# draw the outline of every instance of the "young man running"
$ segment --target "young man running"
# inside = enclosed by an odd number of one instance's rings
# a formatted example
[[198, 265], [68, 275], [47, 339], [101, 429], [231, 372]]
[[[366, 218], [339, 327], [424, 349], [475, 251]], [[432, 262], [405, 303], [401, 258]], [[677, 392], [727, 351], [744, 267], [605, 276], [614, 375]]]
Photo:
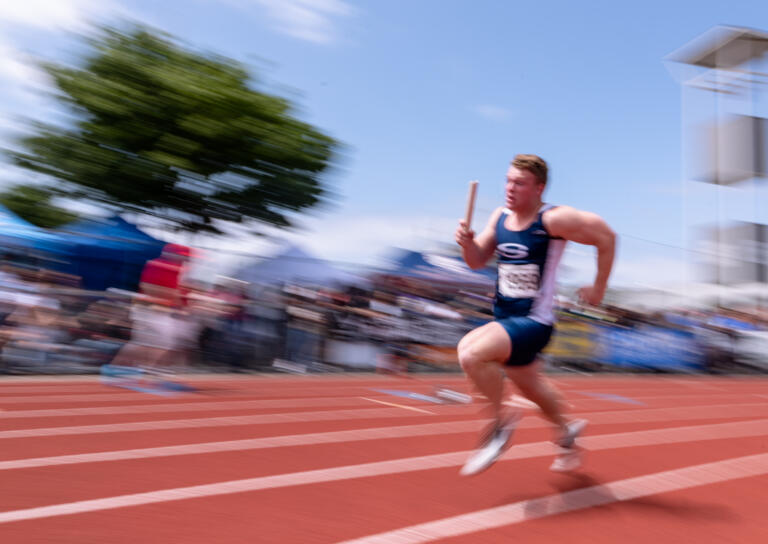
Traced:
[[587, 423], [583, 420], [568, 421], [562, 412], [558, 394], [541, 374], [541, 363], [537, 358], [549, 341], [553, 330], [554, 316], [555, 272], [568, 240], [597, 248], [597, 272], [593, 285], [579, 289], [580, 300], [591, 305], [598, 305], [604, 296], [615, 253], [615, 234], [599, 216], [569, 207], [544, 204], [542, 200], [548, 177], [547, 163], [536, 155], [516, 155], [508, 171], [505, 192], [506, 207], [495, 209], [482, 233], [476, 236], [463, 219], [455, 233], [456, 242], [461, 246], [464, 260], [473, 269], [482, 268], [496, 252], [498, 264], [498, 277], [494, 302], [494, 320], [468, 333], [458, 344], [459, 362], [471, 382], [489, 401], [495, 422], [481, 447], [469, 460], [462, 470], [462, 475], [476, 474], [489, 466], [503, 453], [510, 441], [519, 413], [502, 404], [504, 393], [504, 372], [526, 398], [538, 405], [544, 416], [555, 425], [557, 433], [556, 443], [562, 450], [550, 469], [557, 471], [573, 471], [581, 465], [580, 453], [574, 442]]

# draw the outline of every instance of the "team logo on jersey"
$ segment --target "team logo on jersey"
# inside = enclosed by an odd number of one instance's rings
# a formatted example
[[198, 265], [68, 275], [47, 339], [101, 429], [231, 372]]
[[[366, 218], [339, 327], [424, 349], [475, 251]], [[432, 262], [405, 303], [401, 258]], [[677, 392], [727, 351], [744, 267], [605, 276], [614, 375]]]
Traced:
[[529, 248], [525, 245], [514, 243], [503, 243], [497, 245], [497, 253], [501, 256], [511, 259], [523, 259], [529, 256]]

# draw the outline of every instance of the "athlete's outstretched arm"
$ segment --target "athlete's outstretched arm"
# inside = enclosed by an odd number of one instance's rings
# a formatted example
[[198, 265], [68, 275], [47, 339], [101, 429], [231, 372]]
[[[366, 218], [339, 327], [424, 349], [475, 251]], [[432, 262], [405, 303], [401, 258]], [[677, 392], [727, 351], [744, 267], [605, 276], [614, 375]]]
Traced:
[[582, 300], [589, 304], [596, 305], [600, 303], [605, 293], [615, 257], [616, 236], [614, 232], [601, 217], [593, 213], [579, 210], [565, 206], [553, 209], [544, 215], [544, 224], [551, 236], [557, 236], [577, 243], [595, 246], [597, 250], [597, 272], [593, 285], [580, 289], [579, 294]]
[[502, 212], [502, 208], [497, 208], [491, 215], [487, 224], [481, 233], [475, 237], [474, 232], [468, 228], [465, 220], [460, 220], [455, 235], [455, 239], [462, 249], [462, 257], [471, 269], [478, 269], [483, 267], [491, 257], [494, 252], [496, 244], [496, 224]]

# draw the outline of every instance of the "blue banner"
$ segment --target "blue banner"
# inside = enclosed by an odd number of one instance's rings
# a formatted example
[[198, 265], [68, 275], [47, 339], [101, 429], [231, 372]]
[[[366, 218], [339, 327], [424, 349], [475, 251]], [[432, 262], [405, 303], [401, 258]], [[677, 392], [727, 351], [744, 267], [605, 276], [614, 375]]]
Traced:
[[643, 326], [631, 329], [605, 326], [600, 326], [598, 335], [600, 348], [596, 358], [604, 364], [623, 367], [633, 367], [671, 371], [696, 371], [704, 368], [704, 352], [696, 341], [693, 332], [652, 326]]

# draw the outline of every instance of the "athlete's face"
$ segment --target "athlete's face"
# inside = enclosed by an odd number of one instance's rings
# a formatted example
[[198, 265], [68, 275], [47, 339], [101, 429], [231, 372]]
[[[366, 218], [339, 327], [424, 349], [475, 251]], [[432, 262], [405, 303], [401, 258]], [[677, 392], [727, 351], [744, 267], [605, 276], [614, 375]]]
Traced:
[[507, 179], [505, 192], [506, 202], [506, 207], [512, 210], [519, 209], [524, 209], [541, 199], [544, 187], [530, 171], [521, 169], [511, 166], [507, 173]]

